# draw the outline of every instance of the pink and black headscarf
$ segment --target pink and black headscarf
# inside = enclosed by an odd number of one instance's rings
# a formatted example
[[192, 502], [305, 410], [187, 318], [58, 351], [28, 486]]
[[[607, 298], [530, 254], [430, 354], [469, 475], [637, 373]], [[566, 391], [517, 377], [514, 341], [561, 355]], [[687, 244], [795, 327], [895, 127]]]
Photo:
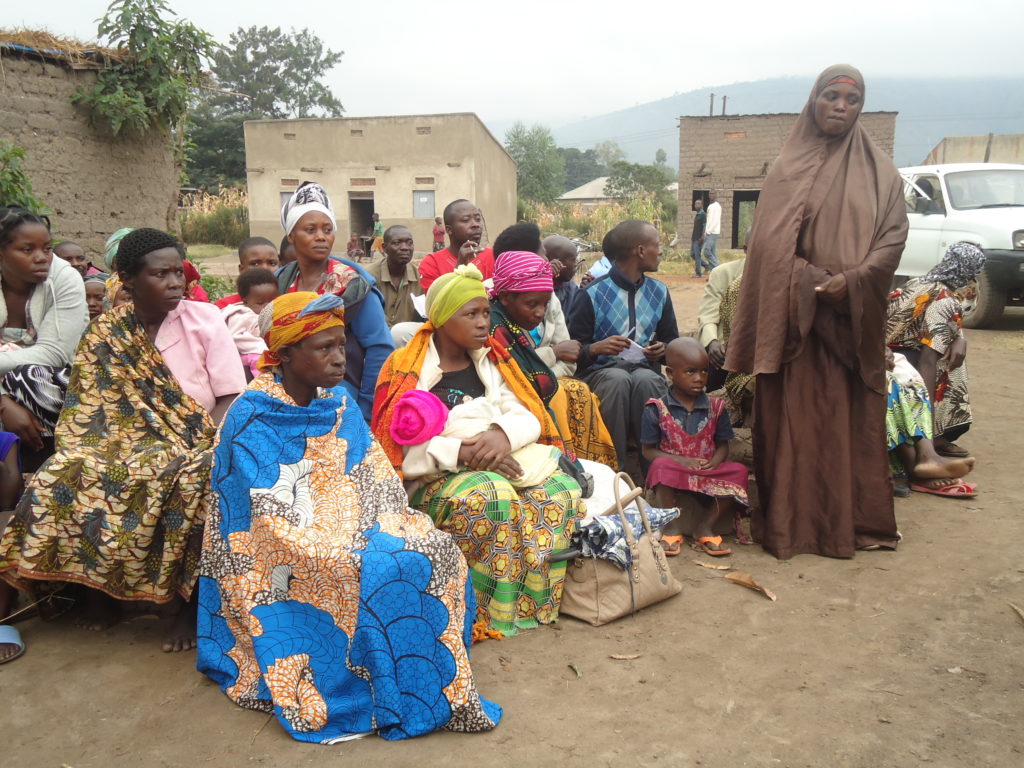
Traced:
[[502, 292], [521, 293], [536, 291], [553, 291], [553, 271], [548, 260], [534, 253], [523, 251], [509, 251], [498, 255], [493, 275], [493, 287], [489, 293], [492, 298]]

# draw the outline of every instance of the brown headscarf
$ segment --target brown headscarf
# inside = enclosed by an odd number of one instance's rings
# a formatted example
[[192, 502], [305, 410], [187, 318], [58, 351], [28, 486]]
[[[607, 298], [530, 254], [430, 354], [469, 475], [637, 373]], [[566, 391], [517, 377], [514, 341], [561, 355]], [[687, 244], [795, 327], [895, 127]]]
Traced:
[[[864, 95], [863, 76], [850, 65], [835, 65], [819, 75], [807, 103], [767, 177], [757, 205], [741, 291], [728, 348], [726, 369], [750, 373], [774, 373], [799, 354], [811, 329], [875, 391], [884, 392], [884, 326], [888, 290], [905, 243], [908, 227], [901, 179], [891, 159], [875, 145], [858, 121], [844, 135], [832, 137], [821, 132], [814, 119], [816, 97], [836, 78], [850, 78]], [[819, 301], [814, 289], [842, 271], [848, 280], [848, 298], [835, 306]]]

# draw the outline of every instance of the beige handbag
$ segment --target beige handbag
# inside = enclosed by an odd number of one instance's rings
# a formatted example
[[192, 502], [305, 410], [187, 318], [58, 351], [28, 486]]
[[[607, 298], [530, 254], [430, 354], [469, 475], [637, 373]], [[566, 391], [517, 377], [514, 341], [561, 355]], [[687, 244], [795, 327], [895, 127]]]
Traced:
[[[622, 520], [625, 536], [631, 557], [631, 566], [624, 571], [605, 559], [580, 556], [568, 563], [560, 612], [597, 626], [603, 625], [682, 592], [682, 586], [669, 571], [666, 557], [659, 541], [655, 539], [647, 514], [642, 489], [636, 488], [628, 475], [619, 472], [613, 485], [616, 502], [604, 515], [618, 514]], [[635, 536], [624, 512], [625, 508], [635, 499], [645, 531], [638, 540]], [[620, 497], [619, 479], [623, 479], [630, 489], [624, 497]]]

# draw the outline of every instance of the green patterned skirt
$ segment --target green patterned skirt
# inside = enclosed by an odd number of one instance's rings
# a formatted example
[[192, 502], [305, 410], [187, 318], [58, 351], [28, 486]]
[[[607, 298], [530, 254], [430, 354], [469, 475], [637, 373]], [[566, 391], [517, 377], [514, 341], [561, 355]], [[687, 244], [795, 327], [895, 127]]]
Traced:
[[430, 516], [437, 527], [451, 534], [468, 561], [478, 605], [478, 619], [486, 620], [489, 627], [507, 635], [552, 622], [557, 618], [565, 574], [566, 563], [548, 564], [547, 559], [552, 552], [566, 548], [584, 509], [578, 484], [564, 473], [555, 473], [542, 484], [517, 490], [502, 476], [489, 472], [466, 471], [439, 477], [414, 492], [411, 498], [412, 506]]
[[895, 448], [904, 443], [912, 444], [921, 438], [931, 439], [933, 435], [933, 417], [927, 389], [919, 375], [913, 375], [899, 363], [894, 370], [887, 373], [888, 394], [886, 416], [887, 447], [890, 452], [890, 464], [895, 474], [905, 473], [902, 464], [893, 452]]

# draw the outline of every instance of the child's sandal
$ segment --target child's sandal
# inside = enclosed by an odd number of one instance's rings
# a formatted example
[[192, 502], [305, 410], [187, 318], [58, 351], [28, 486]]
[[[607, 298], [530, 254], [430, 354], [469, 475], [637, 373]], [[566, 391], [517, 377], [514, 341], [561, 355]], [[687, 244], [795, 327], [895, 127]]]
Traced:
[[680, 555], [685, 540], [684, 536], [678, 535], [679, 536], [663, 535], [661, 539], [661, 543], [666, 557], [672, 557]]

